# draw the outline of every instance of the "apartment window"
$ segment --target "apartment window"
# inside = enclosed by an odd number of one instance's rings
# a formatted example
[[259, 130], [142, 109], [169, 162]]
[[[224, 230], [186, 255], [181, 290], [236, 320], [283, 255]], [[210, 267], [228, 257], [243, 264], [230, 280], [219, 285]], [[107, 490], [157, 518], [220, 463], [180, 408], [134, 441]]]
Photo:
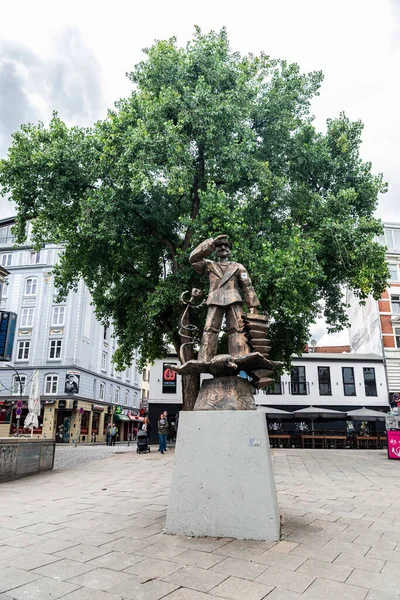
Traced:
[[64, 325], [65, 311], [65, 306], [53, 306], [52, 317], [52, 325], [55, 326], [60, 326]]
[[57, 394], [58, 386], [58, 375], [54, 374], [49, 374], [51, 375], [46, 375], [45, 380], [45, 392], [44, 392], [46, 395]]
[[[25, 393], [26, 383], [26, 379], [27, 379], [26, 375], [20, 374], [19, 376], [15, 375], [13, 376], [12, 387], [11, 393], [14, 395], [24, 395]], [[21, 390], [19, 389], [22, 388]]]
[[127, 389], [125, 392], [125, 403], [126, 407], [128, 405], [129, 397], [129, 392]]
[[393, 281], [398, 281], [399, 277], [398, 276], [398, 265], [396, 264], [388, 264], [388, 267], [390, 275], [390, 280]]
[[100, 400], [104, 400], [105, 398], [105, 383], [101, 382], [99, 388], [99, 398]]
[[120, 400], [120, 389], [117, 385], [115, 393], [115, 400], [116, 404], [119, 404]]
[[106, 352], [102, 352], [102, 358], [101, 369], [102, 371], [106, 371], [107, 367], [107, 354]]
[[143, 381], [147, 381], [147, 369], [144, 368], [143, 371]]
[[50, 340], [49, 353], [49, 359], [61, 359], [62, 340], [58, 339], [59, 340]]
[[400, 328], [395, 328], [394, 331], [395, 335], [396, 347], [399, 348], [400, 348]]
[[395, 314], [400, 314], [400, 296], [398, 295], [392, 295], [391, 298], [392, 313]]
[[12, 262], [12, 254], [10, 253], [8, 254], [2, 254], [1, 257], [1, 266], [6, 267], [11, 266]]
[[138, 369], [136, 365], [135, 364], [134, 373], [134, 383], [137, 384], [138, 380]]
[[30, 344], [30, 340], [25, 340], [27, 341], [20, 341], [18, 342], [17, 353], [17, 360], [28, 360], [29, 356]]
[[386, 245], [389, 250], [400, 249], [400, 229], [395, 229], [385, 228], [384, 236], [380, 236], [380, 242], [385, 245]]
[[34, 312], [34, 308], [23, 308], [21, 314], [21, 321], [20, 326], [23, 327], [32, 327], [33, 323]]
[[31, 278], [27, 278], [25, 284], [25, 295], [28, 296], [35, 296], [37, 292], [37, 279], [38, 278], [35, 277]]
[[294, 395], [306, 395], [307, 393], [306, 371], [305, 366], [298, 366], [292, 368], [291, 375], [291, 393]]
[[128, 367], [125, 372], [125, 377], [126, 381], [130, 381], [130, 370]]
[[110, 400], [112, 403], [113, 399], [113, 384], [110, 384]]
[[33, 252], [29, 252], [29, 264], [36, 264], [40, 263], [40, 252], [36, 252], [32, 251]]
[[1, 299], [6, 299], [8, 296], [9, 286], [10, 285], [5, 282], [1, 285], [0, 289], [1, 293]]
[[375, 372], [375, 368], [363, 368], [364, 382], [365, 389], [365, 393], [367, 397], [373, 396], [377, 396], [377, 390]]
[[266, 387], [264, 390], [265, 393], [271, 395], [282, 395], [282, 386], [281, 379], [279, 376], [279, 381], [273, 383]]
[[1, 227], [0, 228], [0, 242], [5, 243], [9, 242], [13, 242], [15, 241], [15, 237], [12, 232], [12, 229], [13, 225], [11, 224], [9, 225], [5, 225]]
[[344, 396], [355, 396], [356, 392], [354, 374], [354, 368], [350, 367], [342, 367], [342, 373], [344, 392]]
[[319, 395], [331, 395], [332, 393], [331, 388], [330, 367], [322, 366], [324, 367], [318, 367]]
[[108, 327], [106, 326], [104, 326], [103, 331], [103, 340], [106, 341], [107, 339]]

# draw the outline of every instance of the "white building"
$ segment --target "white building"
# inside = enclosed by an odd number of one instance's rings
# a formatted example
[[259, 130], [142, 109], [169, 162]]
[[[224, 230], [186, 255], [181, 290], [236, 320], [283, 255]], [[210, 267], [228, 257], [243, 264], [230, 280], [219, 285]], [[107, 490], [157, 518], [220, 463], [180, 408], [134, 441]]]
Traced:
[[0, 363], [0, 436], [8, 435], [14, 430], [17, 419], [16, 403], [20, 394], [19, 377], [22, 384], [23, 408], [21, 418], [21, 426], [26, 414], [26, 405], [34, 369], [39, 369], [43, 411], [37, 435], [55, 436], [58, 442], [69, 442], [80, 436], [81, 441], [89, 441], [93, 432], [98, 440], [104, 439], [104, 430], [113, 413], [119, 429], [120, 439], [126, 439], [133, 426], [133, 414], [140, 408], [141, 388], [141, 375], [137, 367], [137, 355], [131, 366], [123, 372], [116, 372], [112, 359], [117, 344], [112, 327], [104, 327], [96, 318], [91, 296], [83, 281], [79, 282], [76, 292], [70, 292], [65, 302], [57, 302], [52, 268], [56, 263], [62, 248], [54, 245], [47, 245], [39, 252], [34, 251], [28, 242], [26, 246], [15, 248], [11, 229], [13, 219], [0, 220], [0, 265], [9, 271], [0, 304], [1, 311], [10, 311], [17, 314], [17, 325], [11, 367], [4, 363]]

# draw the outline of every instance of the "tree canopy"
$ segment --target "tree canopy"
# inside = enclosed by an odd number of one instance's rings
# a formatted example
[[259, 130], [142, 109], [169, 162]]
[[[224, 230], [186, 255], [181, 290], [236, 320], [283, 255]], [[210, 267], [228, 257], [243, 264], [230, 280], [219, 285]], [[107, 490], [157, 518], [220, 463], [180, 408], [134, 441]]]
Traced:
[[233, 243], [233, 258], [247, 266], [264, 310], [271, 318], [272, 356], [289, 361], [291, 354], [301, 352], [309, 337], [309, 327], [322, 312], [332, 330], [340, 330], [348, 321], [341, 288], [348, 285], [362, 301], [370, 293], [377, 299], [386, 285], [385, 250], [374, 240], [383, 227], [373, 216], [379, 192], [386, 191], [381, 175], [372, 174], [371, 164], [360, 159], [362, 122], [352, 122], [343, 114], [328, 121], [325, 134], [315, 130], [309, 104], [318, 93], [323, 77], [321, 72], [302, 74], [298, 66], [263, 54], [242, 56], [230, 49], [226, 30], [203, 34], [198, 28], [186, 47], [179, 47], [175, 38], [155, 42], [129, 76], [132, 83], [132, 95], [117, 102], [105, 119], [88, 128], [68, 127], [55, 113], [48, 126], [41, 123], [24, 125], [15, 134], [6, 159], [0, 162], [0, 189], [17, 204], [18, 242], [24, 242], [27, 221], [32, 219], [34, 244], [65, 243], [65, 252], [54, 272], [61, 296], [67, 294], [81, 277], [88, 284], [99, 318], [113, 321], [119, 341], [116, 359], [120, 365], [130, 362], [133, 349], [138, 347], [145, 361], [164, 355], [168, 341], [178, 350], [181, 342], [177, 332], [182, 308], [179, 299], [181, 292], [206, 285], [187, 263], [190, 250], [202, 240], [226, 232]]

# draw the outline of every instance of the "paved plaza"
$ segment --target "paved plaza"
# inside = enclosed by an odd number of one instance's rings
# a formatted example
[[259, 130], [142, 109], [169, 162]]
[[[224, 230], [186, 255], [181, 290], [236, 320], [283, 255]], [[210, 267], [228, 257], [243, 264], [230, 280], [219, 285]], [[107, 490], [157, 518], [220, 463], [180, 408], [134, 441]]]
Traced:
[[209, 600], [216, 597], [237, 600], [388, 600], [400, 598], [400, 463], [387, 460], [385, 451], [303, 450], [274, 450], [273, 454], [282, 520], [282, 541], [276, 544], [222, 539], [199, 539], [168, 536], [163, 533], [173, 464], [173, 450], [162, 456], [155, 452], [139, 456], [132, 449], [115, 447], [105, 459], [104, 449], [58, 449], [57, 470], [0, 485], [0, 599], [37, 600], [62, 598], [66, 600]]

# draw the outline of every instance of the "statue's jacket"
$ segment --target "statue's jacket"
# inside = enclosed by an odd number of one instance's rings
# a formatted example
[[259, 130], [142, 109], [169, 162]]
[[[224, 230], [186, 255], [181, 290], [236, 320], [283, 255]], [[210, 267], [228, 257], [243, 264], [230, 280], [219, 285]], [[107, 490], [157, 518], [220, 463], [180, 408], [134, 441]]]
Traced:
[[208, 275], [210, 285], [209, 294], [206, 302], [208, 305], [221, 306], [228, 306], [235, 303], [242, 303], [243, 301], [239, 291], [241, 289], [248, 307], [258, 307], [260, 303], [251, 282], [248, 272], [242, 264], [235, 262], [228, 262], [223, 264], [228, 266], [223, 269], [218, 262], [206, 259], [215, 249], [212, 238], [206, 240], [193, 250], [188, 260], [199, 274]]

